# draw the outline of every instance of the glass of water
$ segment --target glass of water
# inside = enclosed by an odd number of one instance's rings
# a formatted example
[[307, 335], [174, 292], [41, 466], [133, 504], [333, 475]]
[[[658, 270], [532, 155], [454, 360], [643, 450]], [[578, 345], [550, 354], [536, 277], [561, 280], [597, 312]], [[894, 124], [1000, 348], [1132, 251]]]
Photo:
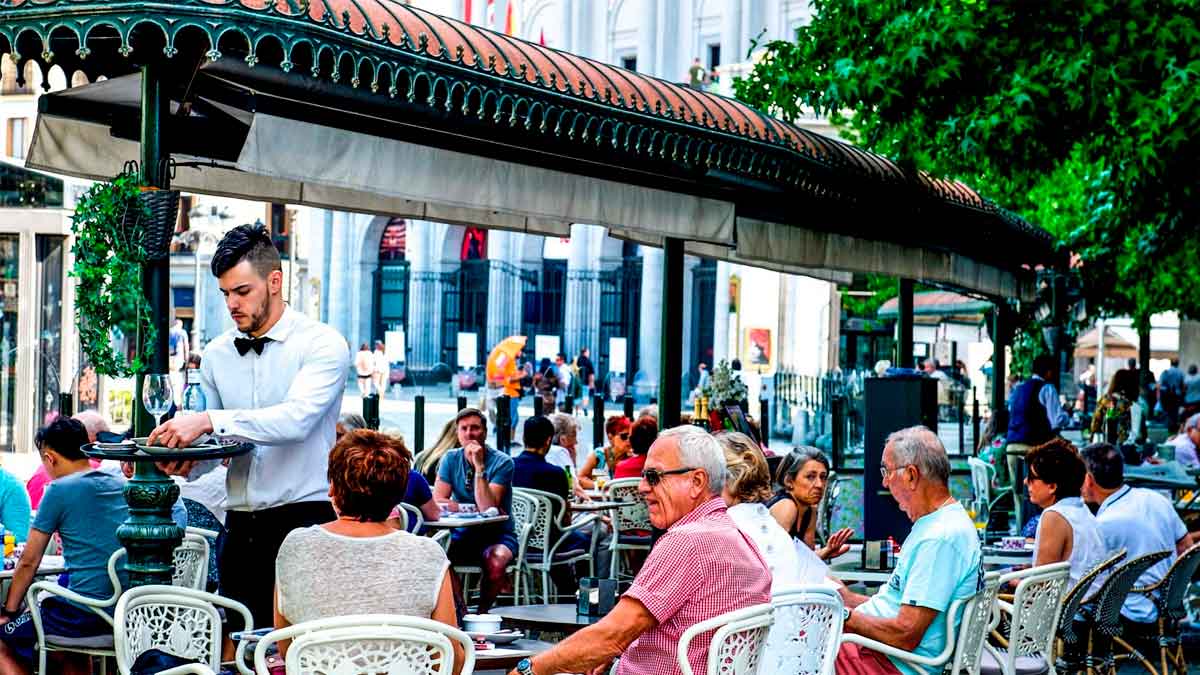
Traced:
[[169, 411], [173, 403], [173, 394], [170, 376], [165, 374], [146, 374], [143, 379], [142, 402], [145, 409], [154, 419], [156, 425], [163, 415]]

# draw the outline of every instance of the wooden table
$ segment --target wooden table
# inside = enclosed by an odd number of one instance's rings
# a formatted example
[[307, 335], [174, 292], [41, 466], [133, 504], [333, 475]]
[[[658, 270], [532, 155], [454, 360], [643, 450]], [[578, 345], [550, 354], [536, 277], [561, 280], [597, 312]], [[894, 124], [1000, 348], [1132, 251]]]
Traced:
[[624, 502], [596, 500], [586, 502], [572, 502], [568, 505], [570, 510], [580, 512], [594, 511], [615, 510], [631, 502]]
[[546, 632], [573, 633], [598, 621], [601, 617], [578, 614], [576, 603], [557, 603], [493, 608], [490, 613], [501, 617], [511, 626]]
[[554, 644], [538, 640], [522, 639], [506, 645], [497, 645], [495, 649], [476, 651], [475, 671], [495, 670], [506, 671], [513, 669], [521, 659], [543, 652], [551, 648]]
[[470, 527], [503, 522], [508, 520], [509, 516], [503, 515], [480, 517], [464, 517], [456, 515], [447, 515], [439, 517], [437, 521], [425, 521], [425, 527], [447, 529]]

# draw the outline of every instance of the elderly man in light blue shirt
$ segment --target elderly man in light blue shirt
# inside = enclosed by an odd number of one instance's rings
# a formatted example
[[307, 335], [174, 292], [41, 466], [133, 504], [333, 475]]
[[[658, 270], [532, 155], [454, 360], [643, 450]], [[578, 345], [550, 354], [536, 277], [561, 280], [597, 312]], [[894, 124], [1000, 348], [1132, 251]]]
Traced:
[[[982, 560], [978, 534], [970, 517], [948, 491], [950, 465], [944, 446], [933, 431], [920, 425], [893, 433], [887, 439], [880, 468], [884, 484], [914, 524], [890, 579], [874, 596], [867, 597], [839, 588], [846, 608], [844, 631], [929, 658], [938, 655], [946, 645], [948, 610], [954, 602], [972, 597], [982, 586]], [[840, 647], [835, 670], [844, 672], [916, 675], [916, 669], [902, 661], [892, 660], [851, 640]]]
[[1200, 412], [1189, 417], [1185, 423], [1183, 432], [1170, 441], [1174, 449], [1174, 459], [1186, 468], [1200, 468], [1200, 457], [1198, 457], [1198, 448], [1200, 448]]

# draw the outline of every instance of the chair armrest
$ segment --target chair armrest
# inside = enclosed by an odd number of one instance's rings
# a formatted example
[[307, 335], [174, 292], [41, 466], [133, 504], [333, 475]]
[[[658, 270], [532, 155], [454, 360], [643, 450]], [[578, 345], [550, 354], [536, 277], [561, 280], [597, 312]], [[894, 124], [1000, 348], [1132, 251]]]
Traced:
[[[118, 598], [115, 594], [110, 598], [103, 600], [87, 597], [63, 587], [52, 581], [36, 581], [26, 590], [26, 602], [31, 611], [39, 607], [37, 600], [37, 592], [42, 591], [69, 600], [93, 609], [93, 611], [114, 607]], [[105, 612], [95, 611], [99, 615], [113, 624], [112, 617]], [[40, 615], [40, 610], [36, 613]]]
[[1148, 586], [1136, 586], [1130, 589], [1130, 593], [1135, 593], [1148, 595], [1159, 590], [1162, 584], [1162, 579]]
[[594, 514], [590, 514], [567, 527], [560, 527], [560, 536], [550, 547], [549, 551], [545, 552], [547, 562], [551, 560], [560, 547], [567, 539], [569, 533], [590, 525], [600, 517]]
[[246, 665], [245, 657], [247, 648], [252, 644], [256, 645], [258, 640], [248, 640], [242, 639], [238, 644], [235, 655], [235, 660], [234, 664], [238, 671], [243, 675], [256, 675], [254, 670]]
[[939, 667], [945, 664], [945, 660], [933, 659], [902, 650], [878, 641], [853, 633], [842, 633], [841, 642], [855, 644], [869, 648], [891, 658], [895, 658], [914, 666], [915, 669], [923, 673], [927, 671], [919, 666]]

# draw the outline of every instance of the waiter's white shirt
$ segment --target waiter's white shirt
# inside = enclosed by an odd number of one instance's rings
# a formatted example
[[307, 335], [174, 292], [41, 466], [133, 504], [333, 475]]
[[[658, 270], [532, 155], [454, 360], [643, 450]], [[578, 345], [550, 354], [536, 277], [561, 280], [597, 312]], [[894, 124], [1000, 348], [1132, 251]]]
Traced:
[[201, 385], [207, 399], [209, 416], [216, 436], [245, 439], [256, 444], [255, 451], [233, 459], [228, 468], [226, 509], [232, 511], [255, 511], [298, 502], [328, 500], [327, 459], [335, 440], [336, 426], [350, 362], [349, 345], [337, 331], [286, 306], [280, 319], [265, 335], [274, 341], [266, 344], [260, 356], [252, 350], [241, 356], [234, 347], [234, 337], [248, 337], [233, 328], [206, 345], [201, 364]]

